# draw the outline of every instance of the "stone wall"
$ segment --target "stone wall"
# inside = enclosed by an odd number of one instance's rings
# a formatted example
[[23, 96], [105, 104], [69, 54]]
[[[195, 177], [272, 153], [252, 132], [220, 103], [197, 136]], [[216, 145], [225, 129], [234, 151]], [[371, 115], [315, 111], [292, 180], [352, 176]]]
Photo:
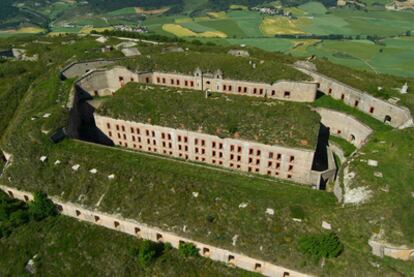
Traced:
[[373, 130], [353, 117], [347, 114], [324, 108], [318, 108], [314, 109], [321, 115], [321, 123], [330, 129], [330, 135], [338, 136], [346, 140], [351, 143], [358, 148], [367, 142], [369, 136]]
[[[201, 256], [249, 271], [261, 273], [265, 276], [280, 277], [309, 277], [311, 276], [279, 266], [241, 254], [224, 249], [188, 239], [177, 235], [173, 233], [164, 231], [158, 228], [149, 226], [130, 219], [125, 219], [119, 216], [113, 215], [91, 210], [69, 202], [64, 202], [52, 196], [52, 200], [56, 205], [61, 214], [78, 219], [78, 220], [87, 222], [121, 232], [137, 237], [137, 238], [150, 240], [156, 242], [170, 243], [174, 248], [178, 248], [180, 243], [193, 243], [199, 250]], [[12, 197], [27, 202], [32, 200], [33, 196], [31, 193], [18, 190], [14, 188], [4, 186], [0, 186], [0, 188]]]
[[[304, 82], [285, 81], [281, 80], [272, 85], [264, 83], [251, 82], [223, 79], [221, 75], [218, 76], [209, 74], [204, 74], [200, 71], [196, 71], [194, 75], [187, 75], [172, 73], [152, 72], [145, 72], [135, 73], [123, 67], [118, 66], [108, 70], [97, 70], [88, 74], [78, 82], [80, 85], [85, 87], [85, 91], [95, 91], [99, 95], [108, 95], [109, 91], [114, 92], [129, 82], [135, 82], [147, 84], [153, 84], [184, 89], [207, 90], [223, 93], [261, 97], [267, 97], [273, 99], [298, 102], [313, 102], [316, 98], [316, 84]], [[106, 92], [104, 86], [106, 86]]]
[[355, 108], [379, 120], [396, 128], [400, 127], [402, 128], [412, 126], [412, 118], [410, 112], [406, 107], [402, 107], [374, 97], [366, 93], [349, 86], [303, 66], [301, 64], [297, 64], [295, 68], [311, 76], [317, 85], [319, 90], [325, 94], [330, 96], [336, 100], [340, 100], [347, 105]]
[[101, 116], [95, 113], [95, 122], [97, 127], [112, 140], [114, 144], [136, 150], [155, 153], [193, 161], [206, 163], [238, 170], [272, 176], [293, 181], [304, 184], [314, 185], [311, 173], [314, 151], [310, 150], [266, 145], [254, 142], [227, 138], [220, 138], [216, 136], [200, 133], [128, 121]]
[[372, 248], [372, 254], [381, 257], [387, 256], [395, 259], [406, 260], [414, 260], [414, 249], [411, 249], [405, 246], [395, 246], [385, 242], [380, 241], [375, 239], [375, 236], [369, 240], [369, 244]]
[[64, 68], [63, 68], [61, 72], [61, 76], [62, 78], [67, 79], [77, 78], [92, 70], [104, 67], [105, 66], [112, 64], [116, 61], [114, 60], [91, 60], [93, 61], [75, 62], [74, 62], [68, 65]]

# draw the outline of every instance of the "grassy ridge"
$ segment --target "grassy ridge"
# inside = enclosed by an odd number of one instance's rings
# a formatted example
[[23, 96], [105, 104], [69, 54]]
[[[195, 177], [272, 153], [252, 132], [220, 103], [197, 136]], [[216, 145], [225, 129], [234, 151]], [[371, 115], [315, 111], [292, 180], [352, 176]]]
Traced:
[[280, 145], [315, 149], [318, 134], [320, 117], [303, 104], [271, 100], [246, 96], [225, 95], [218, 93], [214, 93], [206, 100], [203, 92], [186, 90], [180, 93], [173, 89], [166, 89], [162, 87], [154, 87], [150, 90], [142, 85], [130, 83], [116, 93], [116, 95], [105, 100], [104, 104], [99, 108], [98, 113], [107, 116], [145, 123], [149, 121], [151, 124], [195, 131], [202, 129], [202, 132], [223, 137], [239, 137], [246, 140], [255, 141], [270, 145], [276, 144]]

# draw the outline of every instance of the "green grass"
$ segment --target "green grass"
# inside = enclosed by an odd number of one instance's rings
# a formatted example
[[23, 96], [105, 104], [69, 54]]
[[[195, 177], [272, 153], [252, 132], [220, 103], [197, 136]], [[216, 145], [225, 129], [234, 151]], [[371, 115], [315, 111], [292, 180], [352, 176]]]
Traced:
[[330, 143], [332, 142], [333, 143], [340, 147], [343, 151], [344, 152], [344, 156], [347, 157], [351, 155], [356, 149], [356, 147], [344, 139], [339, 137], [333, 136], [331, 135], [329, 139]]
[[[282, 79], [291, 80], [309, 80], [308, 76], [289, 66], [280, 62], [276, 59], [272, 60], [266, 60], [261, 65], [260, 59], [254, 58], [247, 58], [237, 57], [223, 53], [206, 53], [207, 51], [203, 53], [194, 52], [188, 53], [175, 53], [155, 54], [150, 57], [141, 57], [120, 62], [120, 64], [125, 65], [132, 69], [147, 70], [158, 70], [166, 72], [177, 72], [192, 75], [198, 67], [205, 72], [209, 72], [213, 73], [219, 69], [224, 73], [224, 78], [228, 79], [252, 81], [265, 82], [270, 84]], [[249, 61], [253, 61], [257, 64], [255, 70], [249, 63]]]
[[246, 96], [226, 95], [219, 93], [214, 93], [206, 100], [203, 92], [186, 90], [179, 93], [174, 89], [165, 89], [159, 86], [147, 91], [143, 85], [131, 83], [116, 93], [114, 97], [107, 98], [97, 112], [105, 116], [146, 123], [150, 120], [151, 124], [186, 130], [197, 131], [201, 128], [202, 132], [221, 137], [233, 137], [237, 134], [241, 139], [259, 142], [270, 145], [280, 145], [313, 149], [315, 148], [318, 134], [320, 117], [303, 104], [269, 100], [265, 99]]
[[205, 26], [225, 33], [230, 37], [244, 37], [246, 34], [234, 20], [224, 19], [217, 19], [219, 20], [214, 20], [198, 22], [199, 25]]
[[229, 268], [223, 264], [199, 257], [186, 258], [179, 254], [177, 250], [172, 249], [162, 254], [146, 267], [140, 266], [134, 253], [144, 242], [131, 236], [90, 224], [81, 222], [64, 216], [54, 217], [40, 222], [31, 222], [18, 228], [8, 237], [0, 240], [0, 276], [31, 276], [25, 269], [25, 264], [37, 254], [35, 261], [37, 276], [152, 276], [157, 275], [174, 276], [257, 276], [253, 273], [249, 273], [238, 269]]
[[231, 11], [227, 13], [228, 17], [235, 21], [239, 27], [245, 34], [248, 37], [261, 37], [262, 35], [261, 31], [260, 31], [259, 27], [262, 21], [262, 17], [261, 16], [258, 12], [254, 12], [246, 10], [242, 11]]

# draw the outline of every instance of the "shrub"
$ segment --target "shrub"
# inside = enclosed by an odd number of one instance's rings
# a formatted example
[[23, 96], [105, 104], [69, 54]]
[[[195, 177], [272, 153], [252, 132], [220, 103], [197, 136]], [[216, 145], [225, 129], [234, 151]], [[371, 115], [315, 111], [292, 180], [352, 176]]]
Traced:
[[56, 208], [53, 202], [49, 199], [48, 199], [46, 194], [41, 192], [35, 192], [34, 195], [34, 199], [29, 205], [29, 212], [31, 217], [35, 220], [39, 221], [49, 216], [53, 216], [57, 214]]
[[315, 260], [315, 262], [319, 261], [322, 258], [333, 258], [339, 256], [343, 250], [343, 245], [335, 233], [331, 232], [331, 233], [316, 235], [305, 236], [299, 239], [298, 247], [301, 252]]
[[146, 240], [141, 245], [139, 249], [138, 256], [138, 264], [142, 266], [142, 267], [146, 267], [156, 258], [157, 252], [157, 244], [153, 242]]
[[198, 256], [199, 254], [199, 250], [194, 244], [190, 243], [180, 243], [179, 245], [179, 249], [178, 249], [180, 254], [187, 257], [192, 256]]

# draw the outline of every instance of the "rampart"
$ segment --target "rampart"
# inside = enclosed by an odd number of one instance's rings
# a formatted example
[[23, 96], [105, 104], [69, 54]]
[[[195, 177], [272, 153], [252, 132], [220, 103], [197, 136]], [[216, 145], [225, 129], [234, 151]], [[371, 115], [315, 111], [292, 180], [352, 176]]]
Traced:
[[118, 66], [108, 70], [96, 70], [84, 76], [78, 83], [85, 91], [93, 91], [95, 95], [103, 96], [111, 94], [129, 82], [137, 82], [147, 84], [153, 84], [178, 88], [234, 94], [244, 95], [299, 102], [313, 102], [316, 98], [316, 84], [312, 83], [281, 80], [273, 84], [223, 79], [223, 74], [219, 71], [214, 74], [207, 74], [200, 71], [202, 70], [196, 70], [193, 75], [187, 75], [174, 73], [152, 72], [133, 72], [123, 67]]
[[324, 108], [318, 108], [314, 109], [321, 115], [321, 123], [330, 129], [330, 134], [336, 136], [340, 137], [346, 140], [351, 143], [358, 148], [359, 148], [366, 143], [368, 138], [373, 130], [353, 117], [347, 114]]
[[[155, 153], [193, 161], [211, 164], [237, 170], [271, 176], [313, 186], [319, 187], [321, 180], [326, 181], [334, 177], [336, 168], [334, 165], [323, 172], [312, 170], [315, 151], [297, 148], [289, 148], [275, 145], [271, 146], [253, 142], [219, 137], [196, 132], [181, 130], [105, 117], [94, 113], [96, 127], [108, 137], [114, 144], [136, 150]], [[95, 70], [81, 77], [76, 85], [91, 96], [104, 96], [113, 95], [119, 89], [129, 82], [166, 85], [174, 87], [205, 90], [204, 85], [209, 85], [199, 70], [192, 76], [162, 73], [135, 73], [123, 67], [116, 67], [109, 70]], [[233, 93], [228, 90], [236, 87], [225, 82], [221, 88], [227, 88], [223, 93]], [[252, 93], [257, 92], [256, 96], [265, 96], [260, 93], [260, 88], [251, 88], [246, 90]], [[220, 79], [221, 73], [217, 72], [215, 80], [227, 81]], [[316, 86], [312, 85], [311, 91], [316, 91]], [[234, 81], [242, 87], [247, 85]]]
[[357, 109], [369, 115], [378, 120], [390, 125], [395, 128], [405, 128], [413, 125], [413, 121], [410, 112], [407, 108], [393, 104], [384, 100], [378, 99], [365, 92], [358, 90], [306, 67], [300, 63], [296, 63], [295, 68], [311, 76], [317, 85], [319, 90], [325, 94], [330, 96], [336, 100], [340, 100], [347, 105]]
[[267, 145], [254, 142], [228, 138], [220, 138], [216, 136], [200, 133], [128, 121], [101, 116], [95, 113], [94, 115], [97, 128], [107, 135], [116, 145], [122, 146], [136, 150], [161, 154], [188, 160], [222, 166], [232, 169], [272, 176], [297, 182], [307, 184], [315, 184], [311, 174], [312, 165], [314, 156], [314, 150], [299, 149]]
[[112, 60], [94, 60], [78, 62], [73, 62], [66, 66], [62, 69], [60, 74], [62, 79], [70, 79], [79, 77], [83, 75], [92, 70], [101, 68], [114, 63], [116, 59]]
[[[141, 239], [150, 240], [156, 242], [170, 243], [174, 248], [178, 248], [181, 243], [193, 243], [199, 250], [199, 254], [204, 257], [227, 264], [227, 265], [241, 268], [245, 270], [260, 273], [265, 276], [280, 277], [309, 277], [311, 276], [260, 260], [252, 258], [242, 254], [233, 252], [179, 236], [173, 233], [164, 231], [158, 228], [149, 226], [130, 219], [125, 219], [119, 216], [113, 215], [91, 210], [69, 202], [63, 202], [55, 197], [50, 197], [61, 214], [87, 222], [131, 235]], [[27, 202], [32, 201], [34, 196], [30, 193], [5, 186], [0, 186], [1, 189], [11, 197]]]

